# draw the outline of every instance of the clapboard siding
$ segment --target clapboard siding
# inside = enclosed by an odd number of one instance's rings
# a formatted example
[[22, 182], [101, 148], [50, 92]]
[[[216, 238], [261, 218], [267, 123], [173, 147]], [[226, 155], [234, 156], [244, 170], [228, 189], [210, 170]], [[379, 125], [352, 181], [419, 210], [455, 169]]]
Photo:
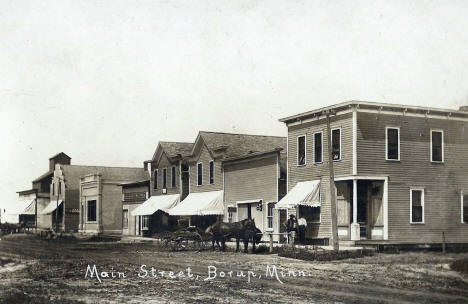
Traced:
[[[267, 230], [267, 202], [277, 202], [278, 180], [278, 153], [251, 159], [238, 163], [224, 164], [224, 176], [225, 210], [225, 222], [228, 218], [227, 212], [229, 204], [235, 206], [237, 201], [241, 201], [261, 199], [263, 202], [263, 207], [261, 213], [261, 223], [256, 222], [256, 226], [263, 232]], [[273, 209], [273, 231], [277, 232], [277, 211]]]
[[[357, 167], [359, 175], [385, 175], [389, 177], [388, 198], [388, 209], [389, 241], [402, 242], [441, 242], [443, 230], [448, 242], [468, 242], [468, 225], [461, 223], [460, 216], [460, 190], [468, 191], [468, 126], [466, 122], [453, 120], [366, 113], [357, 113]], [[424, 210], [425, 224], [410, 224], [410, 191], [412, 187], [424, 188], [425, 206]], [[385, 130], [386, 126], [395, 126], [400, 127], [400, 161], [385, 161]], [[430, 158], [430, 129], [444, 129], [444, 163], [431, 163]]]
[[[289, 191], [299, 182], [304, 181], [321, 179], [321, 196], [322, 200], [321, 217], [321, 224], [308, 224], [307, 231], [307, 236], [312, 237], [330, 237], [331, 233], [331, 218], [329, 196], [328, 146], [326, 118], [318, 120], [288, 127], [288, 170], [287, 174]], [[334, 168], [335, 176], [350, 176], [352, 173], [353, 154], [352, 121], [352, 113], [331, 117], [330, 121], [331, 128], [341, 128], [341, 161], [334, 161]], [[323, 164], [313, 164], [313, 134], [317, 132], [323, 132]], [[297, 166], [297, 137], [306, 134], [306, 166]]]
[[[223, 179], [221, 167], [221, 163], [218, 161], [214, 161], [214, 183], [209, 185], [209, 162], [213, 160], [208, 150], [204, 144], [195, 158], [197, 160], [193, 162], [189, 165], [189, 173], [190, 193], [194, 193], [201, 192], [223, 190]], [[203, 184], [200, 186], [197, 185], [197, 164], [202, 162], [203, 166]]]
[[[163, 152], [159, 163], [153, 163], [152, 168], [151, 188], [152, 196], [159, 195], [163, 194], [162, 174], [164, 168], [168, 169], [167, 170], [167, 194], [181, 194], [180, 187], [180, 167], [178, 162], [171, 162], [166, 155], [167, 154]], [[176, 176], [176, 183], [175, 187], [172, 187], [171, 180], [171, 171], [172, 166], [175, 166]], [[157, 182], [158, 184], [158, 189], [154, 189], [154, 170], [158, 170]]]

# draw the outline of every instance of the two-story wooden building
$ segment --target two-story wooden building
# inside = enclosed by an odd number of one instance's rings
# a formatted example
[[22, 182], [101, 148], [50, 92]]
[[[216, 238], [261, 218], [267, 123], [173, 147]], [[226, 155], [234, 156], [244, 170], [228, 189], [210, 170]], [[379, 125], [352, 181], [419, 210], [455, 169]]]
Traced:
[[238, 221], [248, 218], [255, 219], [256, 225], [264, 231], [278, 229], [277, 223], [273, 219], [273, 206], [285, 190], [281, 190], [285, 173], [285, 151], [286, 138], [282, 137], [210, 132], [200, 131], [193, 145], [191, 156], [187, 161], [189, 170], [189, 195], [177, 205], [168, 211], [170, 215], [189, 218], [190, 225], [205, 228], [217, 220], [232, 221]]
[[[332, 154], [335, 179], [337, 211], [338, 237], [342, 240], [378, 240], [394, 243], [441, 243], [443, 232], [447, 242], [458, 243], [468, 242], [467, 212], [468, 174], [468, 112], [465, 108], [454, 110], [355, 101], [351, 101], [280, 119], [288, 127], [288, 194], [277, 205], [286, 213], [294, 212], [308, 220], [307, 238], [331, 238], [331, 215], [329, 191], [330, 187], [328, 157]], [[332, 114], [329, 119], [331, 134], [327, 134], [327, 110]]]
[[188, 167], [185, 161], [191, 154], [193, 143], [177, 142], [169, 142], [164, 141], [159, 142], [151, 160], [145, 162], [150, 173], [150, 188], [151, 194], [149, 198], [131, 212], [131, 217], [140, 217], [134, 221], [140, 223], [142, 235], [150, 235], [162, 231], [176, 229], [177, 223], [176, 219], [169, 217], [168, 210], [173, 207], [187, 196], [189, 191], [189, 186]]

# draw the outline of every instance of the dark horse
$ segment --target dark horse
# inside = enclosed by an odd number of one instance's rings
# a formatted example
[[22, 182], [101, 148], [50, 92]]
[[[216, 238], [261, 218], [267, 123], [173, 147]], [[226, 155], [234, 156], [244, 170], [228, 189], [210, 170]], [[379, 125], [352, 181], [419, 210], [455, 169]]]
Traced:
[[[261, 238], [260, 233], [262, 232], [257, 228], [256, 228], [254, 220], [250, 219], [246, 219], [239, 222], [231, 223], [217, 222], [206, 229], [206, 233], [212, 235], [212, 247], [213, 251], [215, 242], [221, 250], [225, 251], [226, 247], [225, 242], [232, 238], [236, 238], [236, 251], [239, 251], [239, 245], [241, 238], [244, 243], [244, 252], [248, 252], [248, 243], [251, 238], [253, 242], [253, 249], [255, 252], [255, 244], [258, 244]], [[222, 246], [219, 245], [220, 241]]]

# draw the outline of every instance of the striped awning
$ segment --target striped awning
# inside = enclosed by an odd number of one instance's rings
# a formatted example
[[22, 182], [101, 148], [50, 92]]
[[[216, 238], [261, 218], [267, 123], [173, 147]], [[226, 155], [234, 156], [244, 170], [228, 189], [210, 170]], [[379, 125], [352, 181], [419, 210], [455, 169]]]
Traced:
[[16, 215], [35, 215], [35, 199], [29, 199], [25, 200], [20, 200], [7, 209], [5, 213], [7, 214]]
[[173, 208], [168, 211], [169, 215], [180, 216], [203, 215], [224, 215], [223, 192], [221, 189], [220, 191], [201, 192], [197, 193], [191, 193], [181, 202]]
[[147, 200], [137, 207], [130, 215], [135, 216], [152, 215], [159, 210], [166, 212], [171, 208], [175, 206], [179, 203], [180, 199], [179, 193], [174, 195], [162, 195], [152, 196]]
[[320, 207], [321, 203], [320, 198], [320, 180], [315, 180], [311, 181], [306, 181], [297, 183], [295, 187], [284, 197], [276, 204], [275, 209], [284, 209], [293, 208], [299, 205], [314, 207]]
[[56, 210], [59, 205], [62, 204], [62, 200], [58, 200], [58, 202], [57, 204], [57, 200], [51, 200], [49, 204], [46, 207], [41, 213], [42, 214], [49, 214]]

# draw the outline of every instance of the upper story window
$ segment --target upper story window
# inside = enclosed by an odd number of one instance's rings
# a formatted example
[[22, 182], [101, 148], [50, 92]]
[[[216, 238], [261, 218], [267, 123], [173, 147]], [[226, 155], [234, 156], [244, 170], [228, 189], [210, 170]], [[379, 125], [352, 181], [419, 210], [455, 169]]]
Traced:
[[158, 189], [158, 170], [156, 170], [158, 169], [154, 170], [153, 181], [154, 179], [153, 183], [154, 185], [154, 189]]
[[209, 164], [209, 182], [210, 184], [214, 184], [214, 161], [210, 161]]
[[444, 160], [444, 156], [443, 135], [443, 131], [441, 130], [431, 130], [431, 161], [436, 162], [443, 162]]
[[464, 194], [462, 190], [461, 197], [461, 222], [464, 223], [468, 223], [468, 194]]
[[386, 160], [400, 160], [400, 132], [399, 128], [395, 127], [387, 127], [386, 130]]
[[323, 161], [323, 139], [322, 132], [320, 132], [314, 134], [314, 163], [322, 163]]
[[167, 170], [165, 167], [162, 172], [162, 187], [163, 189], [167, 189]]
[[298, 166], [302, 166], [306, 165], [306, 136], [304, 135], [302, 136], [297, 137], [297, 164]]
[[341, 129], [339, 128], [337, 129], [332, 129], [331, 134], [332, 140], [331, 138], [332, 144], [332, 159], [333, 161], [337, 161], [341, 160]]
[[202, 185], [203, 183], [203, 167], [202, 163], [198, 163], [197, 166], [197, 185]]
[[176, 168], [174, 165], [171, 169], [171, 187], [174, 188], [176, 187]]
[[424, 223], [424, 190], [422, 189], [410, 189], [410, 222], [413, 223]]

